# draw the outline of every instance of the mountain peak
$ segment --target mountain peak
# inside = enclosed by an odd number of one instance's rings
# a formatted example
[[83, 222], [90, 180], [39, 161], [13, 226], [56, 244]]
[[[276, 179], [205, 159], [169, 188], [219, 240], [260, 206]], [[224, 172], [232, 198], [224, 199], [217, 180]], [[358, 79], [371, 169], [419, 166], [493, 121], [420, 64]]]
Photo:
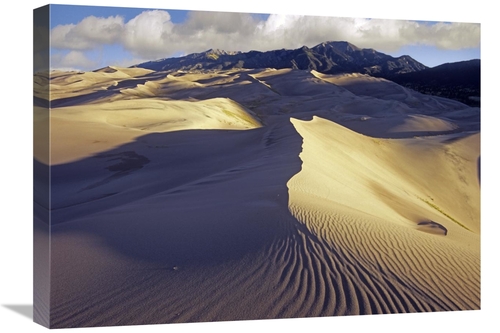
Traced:
[[330, 47], [340, 52], [346, 52], [350, 53], [356, 51], [360, 51], [361, 49], [354, 45], [346, 41], [326, 41], [316, 46], [326, 47]]
[[219, 49], [218, 48], [214, 49], [210, 49], [204, 52], [202, 52], [202, 54], [209, 55], [215, 55], [219, 56], [224, 55], [234, 55], [240, 53], [239, 51], [227, 51]]

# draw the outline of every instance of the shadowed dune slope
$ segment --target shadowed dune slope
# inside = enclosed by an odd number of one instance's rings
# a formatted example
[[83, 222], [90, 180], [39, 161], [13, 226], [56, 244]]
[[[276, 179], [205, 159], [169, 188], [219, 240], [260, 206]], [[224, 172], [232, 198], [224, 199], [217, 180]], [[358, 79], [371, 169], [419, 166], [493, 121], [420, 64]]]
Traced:
[[[300, 170], [300, 138], [289, 122], [282, 125], [246, 131], [183, 131], [148, 135], [117, 149], [95, 157], [53, 167], [54, 189], [52, 239], [53, 267], [52, 322], [55, 327], [226, 320], [291, 317], [310, 313], [309, 305], [301, 305], [309, 287], [298, 279], [300, 266], [291, 265], [299, 224], [288, 210], [287, 180]], [[140, 168], [115, 169], [111, 173], [109, 167], [121, 162], [126, 165], [131, 151], [149, 161]], [[81, 177], [82, 173], [89, 173], [94, 177]]]

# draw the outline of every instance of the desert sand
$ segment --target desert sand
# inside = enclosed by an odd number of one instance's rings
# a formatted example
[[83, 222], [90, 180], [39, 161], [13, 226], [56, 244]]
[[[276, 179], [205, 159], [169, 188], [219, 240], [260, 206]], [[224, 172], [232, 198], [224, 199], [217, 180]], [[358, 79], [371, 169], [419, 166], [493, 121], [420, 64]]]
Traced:
[[50, 119], [39, 116], [35, 121], [50, 121], [50, 161], [35, 160], [35, 164], [51, 166], [51, 327], [99, 326], [347, 315], [470, 310], [480, 310], [480, 110], [448, 99], [419, 94], [389, 81], [358, 74], [326, 75], [313, 71], [263, 69], [210, 72], [159, 72], [130, 68], [109, 67], [93, 72], [51, 72]]

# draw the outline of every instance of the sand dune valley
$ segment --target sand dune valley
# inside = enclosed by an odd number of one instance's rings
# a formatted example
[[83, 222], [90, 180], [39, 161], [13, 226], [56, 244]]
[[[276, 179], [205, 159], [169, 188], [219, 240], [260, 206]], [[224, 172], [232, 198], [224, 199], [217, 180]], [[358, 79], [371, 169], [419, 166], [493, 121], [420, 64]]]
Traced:
[[[50, 118], [35, 107], [34, 121], [50, 123], [50, 161], [35, 158], [35, 167], [51, 166], [51, 254], [50, 327], [102, 326], [423, 312], [480, 309], [480, 109], [451, 100], [412, 91], [385, 79], [362, 74], [322, 74], [313, 70], [283, 69], [241, 69], [198, 71], [155, 71], [142, 68], [107, 67], [91, 72], [50, 72]], [[42, 89], [48, 80], [40, 76], [35, 79], [35, 88]]]

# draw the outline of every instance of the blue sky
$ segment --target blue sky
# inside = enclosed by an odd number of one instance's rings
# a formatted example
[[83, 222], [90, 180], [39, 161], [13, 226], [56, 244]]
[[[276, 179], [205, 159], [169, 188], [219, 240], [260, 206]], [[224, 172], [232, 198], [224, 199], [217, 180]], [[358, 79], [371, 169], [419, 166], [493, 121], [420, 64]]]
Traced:
[[306, 45], [310, 47], [327, 40], [346, 40], [359, 47], [370, 48], [395, 56], [407, 54], [431, 68], [442, 63], [480, 58], [480, 25], [472, 23], [397, 20], [275, 14], [260, 14], [175, 10], [152, 8], [145, 9], [137, 8], [52, 5], [50, 26], [51, 42], [51, 68], [60, 69], [92, 70], [110, 65], [128, 66], [145, 61], [199, 52], [212, 48], [217, 48], [232, 51], [266, 50], [285, 48], [291, 49]]
[[[80, 22], [86, 17], [91, 16], [106, 17], [118, 15], [123, 16], [126, 22], [135, 17], [144, 11], [149, 10], [165, 10], [160, 8], [141, 8], [119, 7], [103, 7], [76, 5], [69, 6], [65, 5], [52, 5], [50, 28], [54, 28], [58, 25], [73, 24]], [[187, 14], [187, 10], [167, 10], [171, 16], [171, 21], [175, 23], [182, 23], [186, 18]]]

